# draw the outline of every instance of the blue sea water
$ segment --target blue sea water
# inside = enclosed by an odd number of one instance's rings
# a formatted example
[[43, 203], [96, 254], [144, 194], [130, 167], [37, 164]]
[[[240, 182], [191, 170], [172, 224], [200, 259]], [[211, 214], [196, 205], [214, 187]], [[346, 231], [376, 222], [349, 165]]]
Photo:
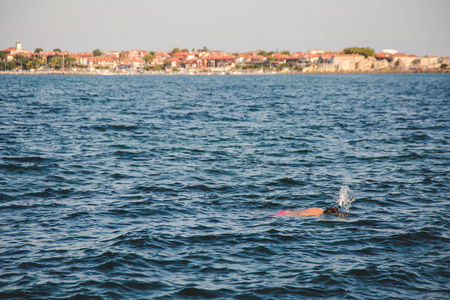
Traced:
[[[338, 75], [210, 76], [0, 76], [0, 299], [175, 299], [196, 298], [241, 299], [448, 299], [450, 295], [450, 74], [342, 74]], [[334, 205], [340, 188], [348, 185], [356, 195], [348, 216], [290, 217], [268, 217], [281, 210]]]

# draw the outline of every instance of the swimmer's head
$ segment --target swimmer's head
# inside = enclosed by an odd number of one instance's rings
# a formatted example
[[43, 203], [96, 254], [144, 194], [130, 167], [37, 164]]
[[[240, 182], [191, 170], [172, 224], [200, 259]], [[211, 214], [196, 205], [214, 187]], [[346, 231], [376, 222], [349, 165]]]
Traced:
[[335, 214], [339, 213], [339, 211], [336, 207], [332, 206], [333, 207], [330, 207], [324, 210], [324, 214], [333, 214], [337, 213]]

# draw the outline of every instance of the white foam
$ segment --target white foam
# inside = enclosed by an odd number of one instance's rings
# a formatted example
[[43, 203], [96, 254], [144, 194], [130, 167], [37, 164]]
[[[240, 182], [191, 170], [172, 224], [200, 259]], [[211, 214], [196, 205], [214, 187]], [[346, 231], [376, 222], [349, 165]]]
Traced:
[[348, 213], [352, 202], [355, 201], [354, 194], [354, 192], [347, 186], [342, 186], [340, 190], [339, 197], [336, 201], [337, 205], [341, 208], [341, 211]]

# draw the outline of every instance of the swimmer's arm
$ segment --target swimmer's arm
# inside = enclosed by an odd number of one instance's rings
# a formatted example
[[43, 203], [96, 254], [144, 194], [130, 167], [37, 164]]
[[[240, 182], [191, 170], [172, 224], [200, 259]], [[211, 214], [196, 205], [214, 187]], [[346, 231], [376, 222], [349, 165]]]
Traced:
[[323, 215], [323, 209], [315, 207], [311, 208], [299, 211], [297, 210], [289, 211], [285, 211], [284, 215], [287, 216], [314, 216]]

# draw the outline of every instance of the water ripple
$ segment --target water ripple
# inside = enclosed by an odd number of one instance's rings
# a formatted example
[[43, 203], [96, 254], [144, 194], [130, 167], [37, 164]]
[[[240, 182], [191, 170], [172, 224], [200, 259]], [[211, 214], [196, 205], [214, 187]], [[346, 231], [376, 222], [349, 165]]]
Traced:
[[[336, 299], [447, 299], [450, 294], [448, 273], [450, 236], [449, 229], [450, 171], [448, 74], [357, 74], [353, 75], [269, 76], [110, 76], [0, 76], [0, 103], [0, 299], [101, 299], [172, 298], [267, 299], [329, 298]], [[334, 205], [339, 189], [343, 185], [351, 186], [356, 199], [347, 215], [310, 217], [268, 217], [281, 210]]]

